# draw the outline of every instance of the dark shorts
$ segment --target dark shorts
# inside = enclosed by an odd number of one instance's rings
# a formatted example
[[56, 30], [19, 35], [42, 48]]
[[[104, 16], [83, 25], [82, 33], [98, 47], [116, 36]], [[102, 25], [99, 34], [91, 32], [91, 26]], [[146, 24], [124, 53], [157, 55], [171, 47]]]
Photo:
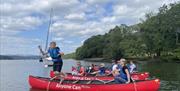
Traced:
[[63, 64], [63, 62], [61, 61], [57, 61], [59, 62], [53, 62], [53, 71], [56, 71], [61, 72]]

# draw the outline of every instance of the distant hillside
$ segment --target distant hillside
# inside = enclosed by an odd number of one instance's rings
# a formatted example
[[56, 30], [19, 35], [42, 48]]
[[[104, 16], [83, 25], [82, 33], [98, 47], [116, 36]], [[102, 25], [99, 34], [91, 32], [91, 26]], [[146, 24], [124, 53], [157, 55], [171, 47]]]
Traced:
[[71, 54], [67, 54], [63, 56], [63, 59], [75, 59], [75, 53], [69, 53]]
[[24, 59], [39, 59], [39, 56], [31, 55], [26, 56], [14, 55], [0, 55], [0, 60], [3, 60], [1, 59], [6, 60], [11, 60]]
[[143, 22], [129, 26], [124, 24], [117, 26], [112, 29], [107, 33], [103, 35], [92, 36], [92, 37], [86, 40], [85, 41], [81, 47], [77, 48], [76, 53], [76, 59], [98, 58], [114, 59], [118, 59], [122, 57], [129, 58], [164, 58], [168, 60], [169, 58], [176, 59], [180, 59], [180, 47], [178, 42], [179, 37], [178, 36], [178, 31], [180, 24], [180, 12], [179, 14], [180, 6], [180, 2], [178, 2], [173, 4], [167, 5], [163, 5], [163, 6], [159, 8], [159, 12], [155, 13], [151, 12], [146, 14], [146, 19], [144, 20], [140, 20]]
[[[41, 57], [37, 56], [31, 55], [26, 56], [14, 55], [0, 55], [0, 60], [11, 60], [24, 59], [38, 59]], [[71, 54], [67, 54], [63, 56], [63, 59], [74, 59], [75, 57], [75, 53], [69, 53]]]

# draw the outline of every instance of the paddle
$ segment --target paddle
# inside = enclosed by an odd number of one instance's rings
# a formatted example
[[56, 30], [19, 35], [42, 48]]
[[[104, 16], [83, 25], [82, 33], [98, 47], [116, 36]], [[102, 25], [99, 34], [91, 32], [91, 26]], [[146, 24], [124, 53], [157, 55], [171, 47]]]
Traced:
[[[40, 62], [52, 60], [52, 58], [50, 56], [49, 58], [47, 54], [49, 53], [46, 53], [43, 51], [41, 46], [39, 44], [38, 48], [40, 51], [41, 55], [39, 61]], [[44, 67], [48, 68], [46, 67], [52, 67], [54, 65], [49, 64], [51, 65], [45, 63]]]
[[135, 80], [134, 81], [131, 77], [132, 83], [133, 81], [135, 91], [137, 91], [136, 83]]
[[[106, 82], [97, 78], [98, 75], [95, 75], [96, 78], [94, 79], [101, 82], [105, 84]], [[93, 81], [92, 80], [88, 82], [86, 83], [89, 84]]]
[[[43, 51], [40, 45], [38, 47], [39, 49], [41, 54], [43, 54]], [[43, 58], [41, 57], [39, 60], [39, 62], [43, 62]]]
[[40, 45], [39, 44], [38, 49], [39, 49], [41, 54], [42, 54], [41, 58], [47, 58], [48, 57], [47, 53], [45, 53]]
[[39, 44], [38, 48], [40, 51], [41, 55], [40, 62], [43, 62], [43, 60], [45, 57], [46, 56], [47, 56], [45, 52], [43, 51], [41, 46]]

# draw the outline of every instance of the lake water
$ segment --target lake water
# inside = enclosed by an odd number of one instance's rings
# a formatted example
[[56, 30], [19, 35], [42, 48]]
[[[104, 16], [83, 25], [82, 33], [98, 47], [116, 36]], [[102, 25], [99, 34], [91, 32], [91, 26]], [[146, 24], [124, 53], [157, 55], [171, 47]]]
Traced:
[[[41, 90], [32, 89], [29, 87], [28, 80], [28, 76], [31, 75], [47, 77], [49, 76], [49, 72], [52, 68], [51, 67], [45, 68], [43, 63], [39, 63], [39, 61], [37, 60], [0, 60], [0, 91], [43, 91]], [[160, 91], [180, 91], [180, 64], [178, 63], [165, 63], [159, 62], [161, 63], [155, 62], [139, 62], [138, 65], [138, 69], [141, 71], [146, 71], [150, 72], [153, 78], [160, 78], [161, 80], [161, 86]], [[71, 70], [71, 66], [74, 66], [75, 64], [75, 60], [69, 59], [68, 60], [64, 60], [64, 64], [63, 69], [64, 72], [70, 72]], [[83, 65], [88, 65], [90, 62], [81, 61]], [[99, 62], [95, 62], [95, 64], [99, 64]], [[44, 91], [46, 91], [45, 89]]]

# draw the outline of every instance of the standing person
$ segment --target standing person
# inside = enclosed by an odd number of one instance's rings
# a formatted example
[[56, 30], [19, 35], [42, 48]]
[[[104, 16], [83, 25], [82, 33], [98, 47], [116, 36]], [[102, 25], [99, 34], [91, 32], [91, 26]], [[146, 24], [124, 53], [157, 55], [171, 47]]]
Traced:
[[53, 71], [56, 73], [60, 73], [62, 69], [63, 63], [61, 56], [65, 55], [63, 54], [65, 53], [61, 52], [60, 48], [56, 46], [56, 41], [55, 43], [54, 41], [50, 43], [50, 48], [49, 46], [48, 52], [51, 58], [52, 58], [53, 64]]
[[114, 71], [115, 76], [114, 80], [115, 78], [115, 82], [121, 84], [126, 83], [130, 83], [131, 79], [130, 81], [130, 74], [127, 66], [126, 65], [126, 60], [125, 59], [121, 59], [118, 61], [118, 65], [119, 65], [117, 69], [117, 70]]
[[128, 65], [128, 66], [130, 73], [137, 72], [137, 67], [132, 60], [131, 60], [129, 64]]

